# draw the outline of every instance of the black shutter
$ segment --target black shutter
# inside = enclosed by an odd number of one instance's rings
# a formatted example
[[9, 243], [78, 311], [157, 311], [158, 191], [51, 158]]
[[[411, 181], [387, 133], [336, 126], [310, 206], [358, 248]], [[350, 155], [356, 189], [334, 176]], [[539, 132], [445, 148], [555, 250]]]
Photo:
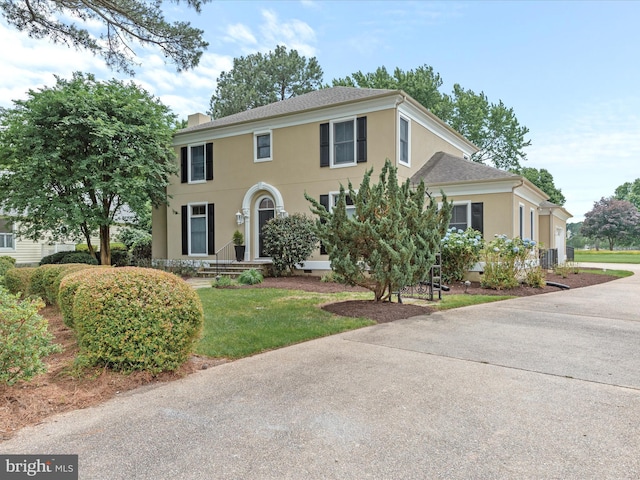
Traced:
[[367, 117], [358, 117], [357, 120], [357, 163], [362, 163], [367, 162], [367, 147], [366, 143], [367, 129]]
[[[329, 195], [320, 195], [320, 199], [319, 203], [328, 211], [329, 211]], [[327, 253], [325, 246], [324, 246], [321, 241], [320, 246], [320, 254], [324, 255], [328, 254]]]
[[181, 208], [182, 237], [182, 255], [188, 255], [189, 250], [188, 245], [188, 206], [184, 205]]
[[330, 144], [329, 127], [329, 123], [320, 124], [320, 167], [328, 167], [330, 164]]
[[215, 230], [214, 221], [214, 204], [210, 202], [207, 206], [207, 250], [209, 255], [215, 255], [215, 238], [214, 234]]
[[188, 181], [188, 161], [187, 157], [188, 155], [188, 151], [187, 147], [182, 147], [181, 150], [181, 157], [180, 161], [181, 169], [181, 183], [187, 183]]
[[207, 143], [205, 147], [205, 176], [206, 180], [213, 180], [213, 143]]
[[477, 203], [471, 203], [471, 227], [483, 234], [483, 202]]

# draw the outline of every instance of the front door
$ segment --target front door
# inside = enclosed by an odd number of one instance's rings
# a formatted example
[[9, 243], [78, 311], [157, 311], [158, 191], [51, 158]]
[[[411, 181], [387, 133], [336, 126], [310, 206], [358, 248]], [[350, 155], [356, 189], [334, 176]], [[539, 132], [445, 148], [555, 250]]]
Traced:
[[263, 226], [271, 219], [275, 217], [275, 208], [273, 200], [269, 197], [262, 197], [258, 203], [258, 257], [265, 257], [267, 256], [264, 251], [264, 236], [262, 230]]

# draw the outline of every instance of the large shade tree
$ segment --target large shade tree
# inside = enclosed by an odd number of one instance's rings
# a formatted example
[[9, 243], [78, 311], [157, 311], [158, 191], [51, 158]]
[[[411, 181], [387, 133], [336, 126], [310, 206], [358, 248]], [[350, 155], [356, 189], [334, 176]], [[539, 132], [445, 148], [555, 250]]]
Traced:
[[[5, 0], [0, 3], [0, 12], [9, 24], [35, 38], [42, 39], [80, 49], [84, 49], [102, 57], [110, 67], [133, 74], [135, 62], [135, 44], [157, 47], [180, 70], [196, 67], [204, 50], [209, 44], [202, 39], [203, 31], [192, 27], [188, 22], [167, 22], [162, 13], [162, 0], [152, 1], [145, 0], [105, 1], [101, 0], [72, 2], [64, 0]], [[187, 5], [200, 13], [201, 6], [210, 0], [185, 0]], [[181, 0], [171, 0], [179, 4]]]
[[[426, 205], [426, 189], [423, 182], [414, 188], [408, 180], [400, 186], [397, 176], [397, 170], [388, 159], [381, 171], [378, 184], [371, 184], [372, 169], [367, 171], [358, 190], [349, 182], [347, 191], [342, 185], [336, 206], [328, 211], [322, 203], [304, 194], [311, 205], [312, 212], [318, 216], [316, 225], [318, 236], [328, 253], [333, 271], [346, 283], [361, 286], [372, 291], [376, 301], [390, 300], [392, 293], [405, 286], [416, 284], [426, 279], [449, 223], [452, 207], [444, 196], [442, 209], [432, 200]], [[352, 216], [347, 213], [347, 195], [356, 208]]]
[[549, 201], [557, 205], [563, 206], [565, 204], [566, 200], [560, 189], [556, 187], [552, 174], [547, 170], [543, 168], [542, 169], [538, 169], [531, 167], [522, 167], [524, 168], [512, 170], [517, 174], [521, 175], [530, 181], [548, 195]]
[[99, 231], [101, 264], [110, 264], [110, 227], [125, 205], [134, 212], [142, 214], [148, 210], [148, 203], [158, 205], [167, 201], [165, 188], [171, 175], [178, 169], [174, 151], [171, 146], [174, 116], [160, 101], [136, 85], [115, 80], [100, 83], [91, 75], [75, 73], [70, 80], [58, 78], [55, 86], [29, 91], [26, 100], [14, 100], [14, 108], [0, 108], [0, 190], [0, 208], [10, 213], [18, 228], [18, 234], [31, 239], [48, 238], [52, 240], [83, 236], [93, 254], [95, 248], [91, 241], [92, 232]]
[[615, 245], [634, 241], [640, 234], [640, 213], [634, 205], [625, 200], [618, 200], [614, 198], [603, 198], [595, 203], [593, 209], [585, 214], [585, 219], [580, 232], [584, 236], [596, 239], [605, 240], [609, 243], [609, 249], [613, 250]]
[[490, 163], [500, 169], [519, 168], [526, 157], [524, 150], [531, 142], [525, 138], [529, 131], [527, 127], [520, 125], [512, 108], [506, 106], [501, 100], [496, 103], [490, 101], [483, 92], [476, 93], [455, 83], [451, 94], [441, 93], [442, 80], [439, 74], [430, 66], [425, 65], [405, 72], [397, 67], [392, 74], [384, 67], [379, 67], [375, 72], [369, 73], [356, 72], [349, 76], [332, 80], [334, 85], [353, 86], [363, 88], [402, 89], [469, 140], [479, 147], [479, 151], [472, 156], [472, 160], [481, 163]]
[[287, 51], [286, 46], [277, 46], [275, 51], [270, 51], [266, 54], [258, 53], [234, 59], [233, 67], [230, 71], [221, 73], [217, 80], [217, 88], [210, 102], [210, 114], [216, 119], [306, 93], [320, 88], [323, 74], [316, 57], [308, 58], [302, 56], [295, 50]]

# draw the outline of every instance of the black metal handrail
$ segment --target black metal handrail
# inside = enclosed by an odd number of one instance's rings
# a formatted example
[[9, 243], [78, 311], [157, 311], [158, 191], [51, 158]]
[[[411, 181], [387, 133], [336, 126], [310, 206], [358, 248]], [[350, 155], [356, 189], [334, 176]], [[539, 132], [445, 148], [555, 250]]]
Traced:
[[228, 264], [233, 263], [236, 259], [234, 246], [233, 241], [229, 241], [228, 243], [219, 250], [215, 252], [216, 262], [216, 275], [219, 275], [220, 271], [220, 267], [221, 263]]

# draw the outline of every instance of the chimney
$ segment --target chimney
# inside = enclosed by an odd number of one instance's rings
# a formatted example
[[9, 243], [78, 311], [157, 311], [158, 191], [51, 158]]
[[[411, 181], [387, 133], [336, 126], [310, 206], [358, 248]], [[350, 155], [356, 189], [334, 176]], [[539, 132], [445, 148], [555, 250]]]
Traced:
[[211, 117], [207, 115], [205, 115], [201, 113], [194, 113], [196, 114], [189, 115], [188, 118], [188, 127], [191, 127], [199, 125], [210, 122], [211, 121]]

